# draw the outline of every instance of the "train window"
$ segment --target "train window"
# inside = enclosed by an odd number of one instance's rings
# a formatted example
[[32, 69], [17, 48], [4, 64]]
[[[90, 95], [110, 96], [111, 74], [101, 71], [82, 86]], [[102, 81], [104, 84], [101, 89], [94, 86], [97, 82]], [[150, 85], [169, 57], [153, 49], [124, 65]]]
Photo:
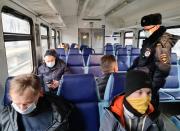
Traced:
[[31, 51], [31, 41], [14, 41], [10, 42], [5, 42], [6, 53], [8, 68], [8, 72], [10, 76], [13, 76], [24, 73], [28, 73], [32, 72], [33, 68], [32, 58]]
[[52, 33], [52, 42], [50, 46], [50, 48], [55, 48], [56, 39], [56, 35], [55, 30], [52, 30], [51, 35]]
[[3, 32], [15, 33], [26, 34], [30, 34], [30, 23], [27, 21], [16, 17], [10, 14], [2, 13], [2, 18], [3, 28]]
[[42, 55], [43, 57], [45, 53], [48, 48], [48, 28], [44, 26], [41, 25], [40, 27], [41, 33], [41, 47], [42, 51]]
[[[172, 52], [177, 53], [178, 58], [180, 58], [180, 51], [179, 53], [180, 47], [180, 40], [178, 40], [178, 41], [174, 47], [172, 48]], [[167, 32], [175, 35], [179, 35], [180, 37], [180, 28], [169, 28], [171, 29], [167, 29]]]
[[32, 43], [31, 28], [30, 23], [31, 22], [26, 19], [23, 19], [16, 14], [16, 15], [8, 13], [2, 12], [2, 18], [3, 30], [5, 45], [6, 52], [6, 56], [8, 68], [8, 72], [9, 76], [15, 76], [24, 73], [31, 73], [33, 70], [33, 66], [32, 51], [31, 47]]
[[125, 45], [133, 45], [133, 32], [125, 32], [125, 38], [124, 36]]
[[138, 48], [141, 48], [143, 43], [143, 41], [145, 38], [145, 36], [144, 31], [140, 30], [142, 31], [139, 31], [138, 42]]

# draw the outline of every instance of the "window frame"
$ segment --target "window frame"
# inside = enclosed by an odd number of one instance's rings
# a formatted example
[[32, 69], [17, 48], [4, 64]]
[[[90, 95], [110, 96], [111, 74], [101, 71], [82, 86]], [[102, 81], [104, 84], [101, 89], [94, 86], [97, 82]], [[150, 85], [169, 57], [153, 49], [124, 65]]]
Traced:
[[[132, 39], [133, 42], [134, 32], [132, 31], [127, 31], [125, 32], [124, 33], [124, 46], [126, 46], [125, 39]], [[127, 32], [128, 33], [133, 33], [133, 36], [131, 37], [126, 37]], [[133, 46], [133, 43], [132, 44]]]
[[[3, 32], [4, 44], [6, 43], [4, 42], [20, 41], [29, 41], [31, 42], [30, 47], [31, 45], [31, 52], [32, 62], [31, 60], [32, 64], [32, 69], [31, 73], [35, 71], [36, 56], [35, 53], [36, 53], [35, 50], [35, 42], [33, 34], [33, 31], [34, 27], [32, 18], [31, 18], [24, 14], [11, 8], [12, 7], [4, 6], [3, 5], [1, 12], [1, 16], [3, 12], [4, 13], [10, 15], [11, 15], [18, 18], [19, 19], [25, 20], [29, 22], [30, 29], [30, 33], [28, 34], [19, 33]], [[9, 69], [7, 68], [8, 69], [7, 72], [8, 70], [8, 75], [10, 75], [9, 73]], [[7, 61], [7, 55], [6, 57], [6, 63]], [[3, 23], [2, 26], [3, 28]], [[5, 48], [5, 45], [4, 46]]]

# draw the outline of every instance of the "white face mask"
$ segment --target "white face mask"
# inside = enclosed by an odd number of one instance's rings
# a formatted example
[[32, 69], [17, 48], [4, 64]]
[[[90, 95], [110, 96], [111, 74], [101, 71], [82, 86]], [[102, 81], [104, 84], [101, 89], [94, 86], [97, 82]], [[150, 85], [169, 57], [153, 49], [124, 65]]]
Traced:
[[152, 32], [148, 31], [144, 31], [145, 36], [148, 38], [152, 35]]
[[50, 68], [51, 68], [55, 65], [55, 61], [51, 62], [46, 62], [46, 66]]
[[18, 106], [14, 103], [11, 104], [14, 109], [21, 114], [25, 115], [30, 113], [36, 108], [36, 104], [33, 102], [27, 109], [22, 111]]

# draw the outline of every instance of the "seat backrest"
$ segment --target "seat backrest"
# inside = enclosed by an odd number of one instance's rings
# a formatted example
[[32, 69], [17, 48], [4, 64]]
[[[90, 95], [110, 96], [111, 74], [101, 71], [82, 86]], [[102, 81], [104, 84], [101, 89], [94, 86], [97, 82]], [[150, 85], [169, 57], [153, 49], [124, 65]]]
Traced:
[[128, 51], [127, 48], [117, 48], [116, 52], [114, 53], [117, 55], [128, 55]]
[[89, 56], [90, 55], [95, 53], [95, 50], [91, 48], [84, 48], [82, 52], [84, 59], [85, 65], [87, 65], [87, 61]]
[[74, 48], [76, 44], [77, 43], [72, 43], [70, 47], [70, 48]]
[[130, 66], [130, 62], [129, 57], [128, 55], [117, 55], [118, 71], [127, 71]]
[[114, 50], [113, 45], [106, 45], [105, 47], [105, 51], [113, 51]]
[[90, 55], [87, 62], [88, 68], [88, 74], [92, 74], [97, 77], [99, 77], [103, 75], [101, 69], [100, 65], [101, 61], [101, 57], [104, 55], [100, 54], [92, 54], [94, 55]]
[[11, 101], [10, 100], [9, 92], [10, 86], [10, 82], [13, 78], [14, 77], [9, 77], [6, 79], [5, 88], [3, 102], [3, 106], [5, 106], [9, 105]]
[[67, 62], [67, 66], [84, 66], [85, 65], [84, 62], [83, 56], [80, 54], [76, 54], [78, 55], [68, 55]]
[[115, 46], [115, 51], [120, 48], [122, 48], [122, 45], [118, 45], [120, 44], [116, 45]]
[[97, 94], [97, 92], [96, 83], [93, 75], [92, 74], [76, 75], [72, 75], [68, 74], [70, 75], [64, 75], [62, 80], [62, 84], [58, 91], [57, 95], [61, 95], [62, 96], [67, 100], [73, 103], [76, 109], [72, 114], [72, 116], [70, 119], [70, 120], [72, 123], [72, 129], [75, 130], [94, 131], [98, 131], [99, 129], [99, 115], [98, 102], [99, 98]]
[[56, 51], [59, 57], [62, 56], [66, 56], [66, 54], [64, 48], [56, 48]]
[[85, 72], [84, 65], [85, 65], [83, 57], [81, 54], [77, 54], [79, 55], [69, 55], [67, 59], [67, 65], [70, 69], [70, 72], [73, 74], [84, 74]]
[[169, 88], [170, 89], [175, 88], [179, 88], [179, 84], [178, 71], [177, 58], [177, 54], [176, 53], [172, 53], [171, 56], [171, 67], [169, 75], [166, 79], [166, 84], [165, 82], [164, 88], [167, 88], [165, 89]]
[[92, 54], [94, 55], [90, 55], [88, 59], [87, 64], [89, 66], [100, 66], [101, 60], [101, 56], [102, 58], [103, 54]]
[[110, 102], [114, 97], [120, 93], [121, 93], [123, 92], [125, 87], [125, 83], [126, 73], [112, 73], [109, 78], [107, 84], [105, 91], [104, 98], [105, 101], [109, 101]]
[[88, 45], [81, 45], [80, 48], [81, 51], [86, 48], [88, 48]]
[[79, 49], [77, 48], [70, 48], [68, 54], [68, 55], [72, 55], [81, 54]]
[[91, 48], [85, 48], [82, 50], [82, 54], [85, 56], [86, 55], [94, 54], [95, 52], [95, 50]]
[[138, 48], [132, 48], [131, 50], [130, 61], [130, 65], [132, 65], [134, 60], [138, 57], [140, 53], [140, 49]]

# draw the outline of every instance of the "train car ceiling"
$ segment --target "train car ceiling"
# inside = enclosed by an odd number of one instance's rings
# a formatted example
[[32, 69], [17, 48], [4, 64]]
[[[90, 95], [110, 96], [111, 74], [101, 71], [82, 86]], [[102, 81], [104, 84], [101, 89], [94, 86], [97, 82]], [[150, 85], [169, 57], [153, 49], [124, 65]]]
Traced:
[[[33, 11], [40, 17], [44, 19], [56, 27], [64, 28], [68, 28], [72, 26], [76, 26], [78, 28], [89, 28], [90, 26], [89, 22], [93, 22], [93, 28], [100, 28], [104, 25], [106, 25], [107, 29], [115, 31], [120, 30], [127, 28], [140, 28], [140, 21], [141, 17], [147, 14], [151, 13], [160, 12], [163, 17], [163, 24], [167, 25], [175, 25], [179, 24], [180, 20], [180, 1], [178, 0], [121, 0], [12, 0], [23, 5]], [[101, 19], [100, 21], [96, 21], [96, 19]]]

